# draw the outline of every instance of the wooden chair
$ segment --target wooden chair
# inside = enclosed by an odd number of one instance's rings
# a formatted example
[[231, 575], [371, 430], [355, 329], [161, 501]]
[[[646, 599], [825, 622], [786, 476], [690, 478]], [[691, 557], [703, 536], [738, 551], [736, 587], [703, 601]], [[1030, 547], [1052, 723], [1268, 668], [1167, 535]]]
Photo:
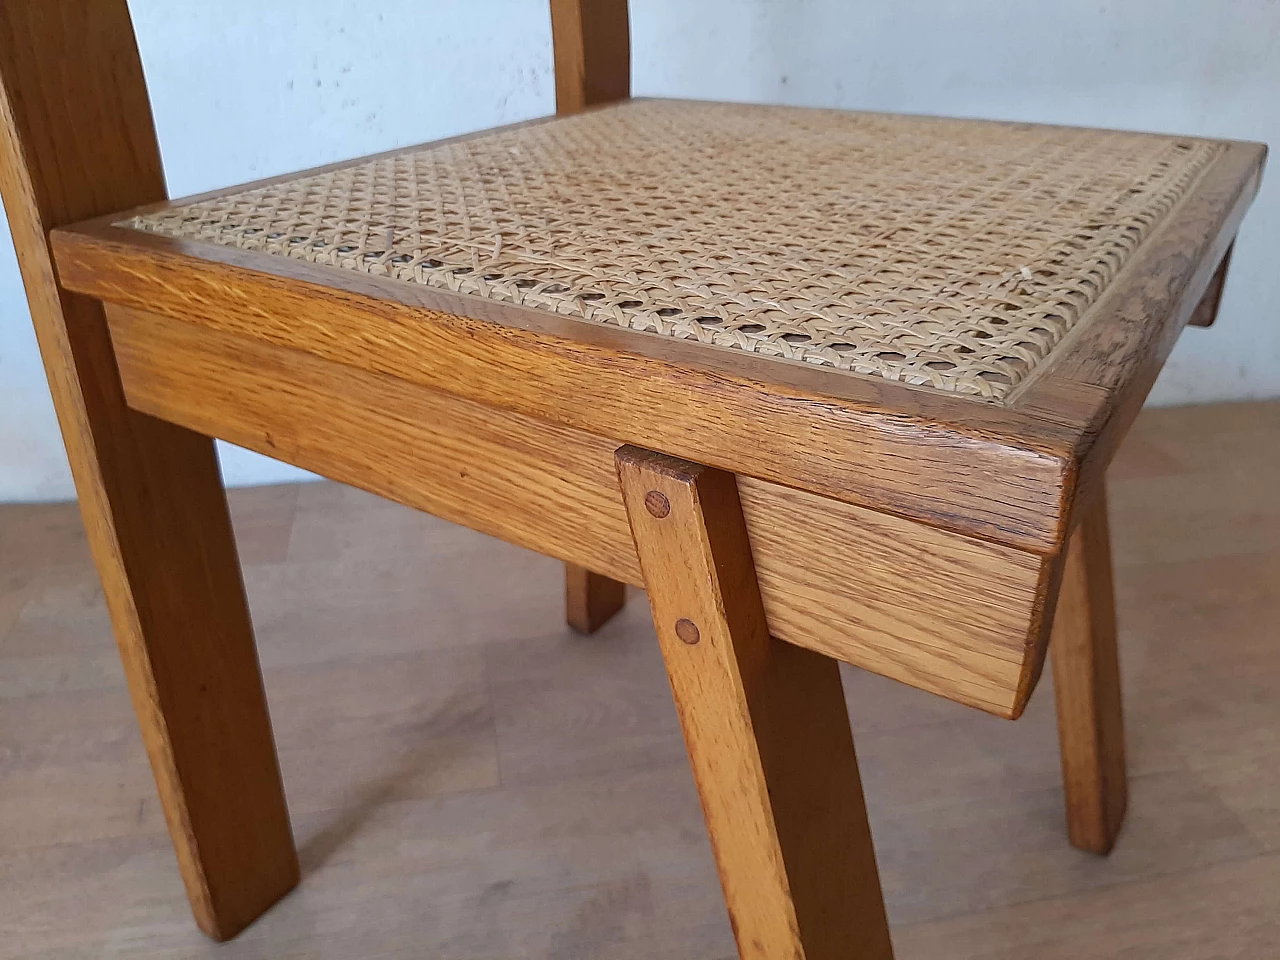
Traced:
[[558, 105], [563, 116], [168, 204], [139, 60], [124, 0], [8, 0], [0, 5], [4, 198], [84, 517], [187, 892], [199, 926], [213, 938], [230, 938], [298, 883], [299, 872], [213, 439], [220, 437], [567, 561], [570, 623], [591, 631], [621, 605], [624, 581], [647, 589], [742, 957], [889, 958], [890, 942], [837, 663], [840, 659], [1008, 718], [1019, 716], [1052, 649], [1070, 837], [1078, 847], [1108, 852], [1123, 818], [1127, 796], [1103, 472], [1184, 324], [1212, 321], [1235, 231], [1258, 186], [1265, 150], [1261, 145], [1057, 128], [649, 100], [587, 110], [629, 96], [626, 3], [553, 2]]

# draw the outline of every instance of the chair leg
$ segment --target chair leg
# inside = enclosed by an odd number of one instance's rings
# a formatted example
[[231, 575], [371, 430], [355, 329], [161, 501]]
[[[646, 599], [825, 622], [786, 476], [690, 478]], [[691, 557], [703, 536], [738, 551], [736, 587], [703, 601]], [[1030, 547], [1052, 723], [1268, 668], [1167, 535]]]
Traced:
[[769, 637], [734, 475], [625, 446], [617, 454], [620, 479], [656, 625], [741, 957], [756, 960], [891, 960], [892, 951], [856, 757], [836, 661]]
[[1121, 693], [1107, 507], [1104, 493], [1083, 517], [1070, 543], [1050, 642], [1069, 836], [1073, 846], [1101, 854], [1110, 853], [1121, 827], [1127, 807], [1127, 783]]
[[193, 913], [202, 931], [219, 940], [233, 936], [298, 883], [299, 872], [233, 534], [211, 439], [136, 412], [126, 406], [101, 306], [84, 298], [63, 296], [66, 326], [43, 330], [42, 347], [88, 533], [137, 714]]
[[583, 634], [592, 634], [610, 620], [625, 604], [626, 584], [566, 562], [566, 621], [572, 629]]

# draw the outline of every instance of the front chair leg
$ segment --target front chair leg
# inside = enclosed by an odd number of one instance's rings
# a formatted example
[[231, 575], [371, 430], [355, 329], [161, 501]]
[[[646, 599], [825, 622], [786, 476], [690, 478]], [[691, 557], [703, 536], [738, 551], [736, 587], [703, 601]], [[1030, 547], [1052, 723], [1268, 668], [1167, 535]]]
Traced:
[[1101, 854], [1110, 853], [1121, 827], [1127, 807], [1127, 784], [1120, 679], [1107, 507], [1105, 491], [1084, 515], [1071, 540], [1050, 641], [1069, 837], [1074, 846]]
[[627, 446], [616, 452], [622, 489], [660, 641], [741, 957], [756, 960], [890, 960], [892, 950], [851, 732], [836, 661], [769, 637], [734, 475]]
[[625, 604], [626, 584], [566, 562], [565, 566], [566, 598], [566, 619], [569, 626], [578, 633], [592, 634], [610, 620]]

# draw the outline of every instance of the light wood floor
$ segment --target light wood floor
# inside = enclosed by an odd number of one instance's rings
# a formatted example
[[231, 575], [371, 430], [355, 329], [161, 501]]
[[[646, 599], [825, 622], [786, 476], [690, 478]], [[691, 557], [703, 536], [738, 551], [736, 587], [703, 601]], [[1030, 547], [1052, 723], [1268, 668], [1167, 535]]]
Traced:
[[[227, 947], [204, 941], [189, 916], [74, 505], [0, 507], [0, 957], [441, 958], [727, 959], [734, 950], [644, 596], [594, 638], [573, 637], [562, 625], [560, 564], [329, 483], [236, 491], [231, 495], [304, 877], [302, 887]], [[1109, 860], [1078, 853], [1065, 843], [1049, 676], [1023, 720], [1013, 725], [851, 669], [845, 679], [899, 958], [1267, 958], [1280, 952], [1280, 402], [1147, 411], [1117, 461], [1111, 491], [1132, 783], [1129, 823]]]

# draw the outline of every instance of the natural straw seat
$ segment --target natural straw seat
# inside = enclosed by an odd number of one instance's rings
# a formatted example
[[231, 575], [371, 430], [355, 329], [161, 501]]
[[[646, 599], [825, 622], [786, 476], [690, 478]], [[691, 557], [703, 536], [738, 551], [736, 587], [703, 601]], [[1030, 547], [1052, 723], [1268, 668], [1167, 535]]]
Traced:
[[1042, 362], [1106, 288], [1133, 252], [1223, 149], [1213, 141], [1082, 129], [779, 107], [670, 101], [635, 102], [362, 161], [136, 217], [128, 225], [173, 237], [203, 240], [413, 282], [602, 323], [991, 399], [1002, 400]]

